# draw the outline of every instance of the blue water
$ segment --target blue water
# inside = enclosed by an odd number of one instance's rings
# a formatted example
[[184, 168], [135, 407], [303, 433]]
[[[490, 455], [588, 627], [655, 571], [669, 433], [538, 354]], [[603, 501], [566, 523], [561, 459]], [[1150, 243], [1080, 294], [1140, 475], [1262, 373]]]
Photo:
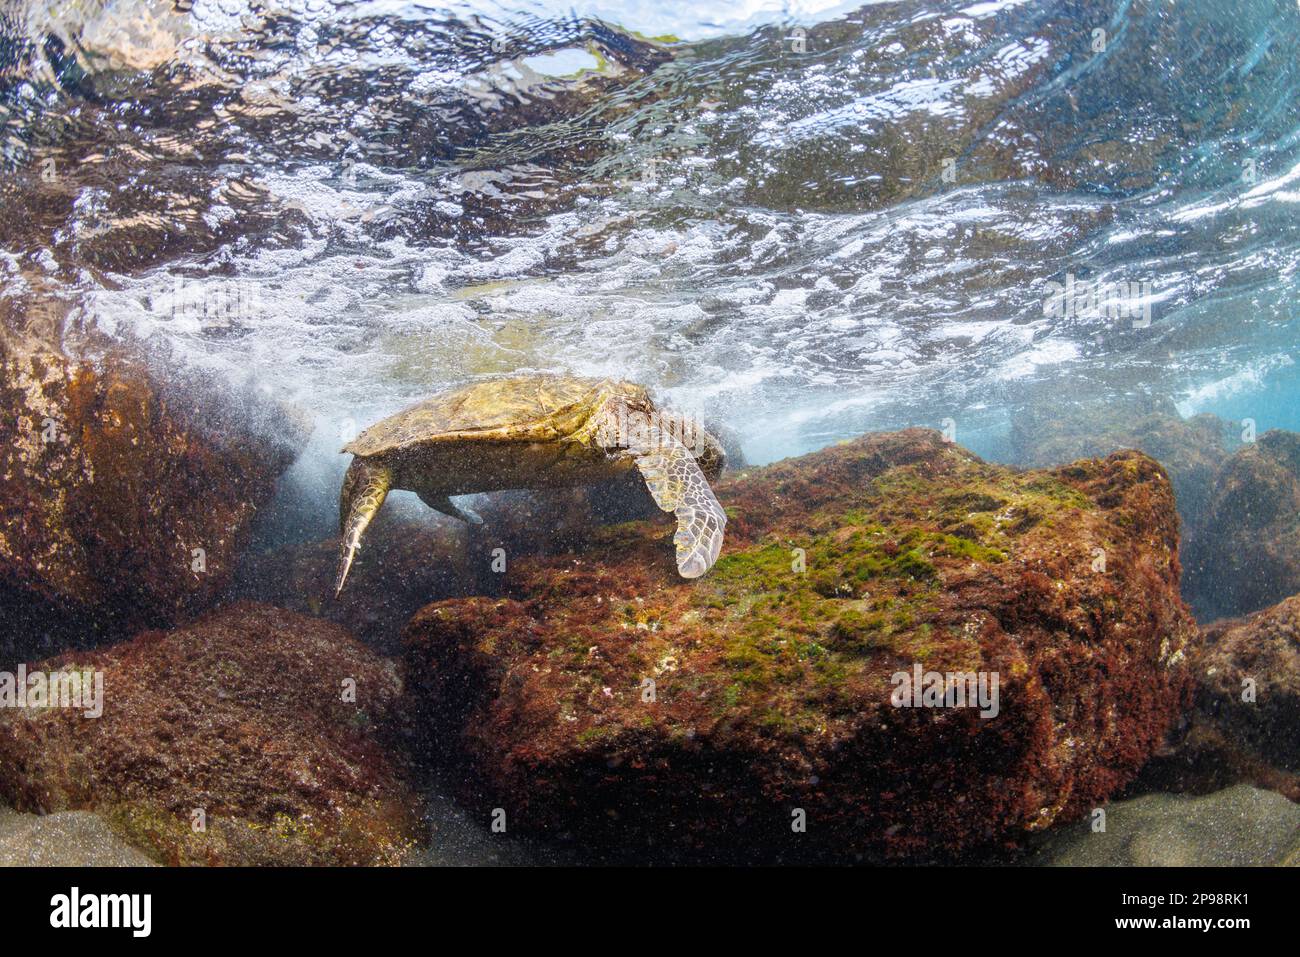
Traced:
[[[1005, 458], [1011, 422], [1061, 402], [1172, 403], [1184, 416], [1206, 411], [1268, 427], [1295, 427], [1300, 102], [1297, 74], [1300, 12], [1291, 0], [935, 2], [896, 4], [456, 4], [289, 2], [275, 15], [234, 0], [199, 0], [184, 12], [125, 0], [29, 8], [8, 18], [3, 52], [6, 181], [0, 243], [6, 314], [29, 315], [32, 297], [67, 305], [40, 333], [73, 347], [89, 334], [130, 340], [260, 388], [315, 418], [316, 440], [294, 475], [302, 498], [328, 497], [338, 478], [340, 435], [443, 385], [526, 368], [639, 378], [677, 404], [731, 423], [755, 462], [806, 451], [870, 429], [952, 421], [965, 445]], [[1094, 288], [1113, 312], [1049, 307], [1054, 288]]]

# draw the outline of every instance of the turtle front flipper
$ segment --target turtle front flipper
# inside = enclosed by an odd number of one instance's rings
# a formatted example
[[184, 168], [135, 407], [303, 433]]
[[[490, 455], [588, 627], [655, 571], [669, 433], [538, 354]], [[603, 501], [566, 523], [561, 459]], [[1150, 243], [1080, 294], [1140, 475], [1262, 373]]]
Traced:
[[392, 484], [393, 477], [390, 468], [358, 458], [353, 460], [345, 477], [340, 496], [340, 520], [341, 546], [336, 583], [336, 598], [340, 595], [364, 532], [381, 507]]
[[708, 571], [717, 560], [724, 538], [726, 515], [691, 451], [667, 430], [646, 423], [620, 432], [619, 426], [627, 421], [626, 416], [611, 416], [606, 428], [601, 430], [602, 440], [609, 448], [623, 447], [633, 459], [658, 507], [674, 514], [677, 520], [677, 530], [674, 538], [677, 566], [683, 578], [696, 578]]

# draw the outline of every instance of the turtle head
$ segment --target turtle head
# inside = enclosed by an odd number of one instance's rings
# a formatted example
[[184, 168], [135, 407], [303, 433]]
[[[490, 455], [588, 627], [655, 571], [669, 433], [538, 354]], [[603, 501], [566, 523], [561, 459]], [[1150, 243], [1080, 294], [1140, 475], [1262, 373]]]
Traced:
[[727, 458], [726, 452], [721, 442], [707, 430], [700, 427], [696, 444], [692, 451], [701, 470], [711, 484], [717, 482], [726, 464]]
[[699, 468], [711, 484], [718, 480], [728, 461], [727, 452], [722, 442], [699, 420], [689, 416], [666, 413], [661, 413], [661, 422], [693, 455]]

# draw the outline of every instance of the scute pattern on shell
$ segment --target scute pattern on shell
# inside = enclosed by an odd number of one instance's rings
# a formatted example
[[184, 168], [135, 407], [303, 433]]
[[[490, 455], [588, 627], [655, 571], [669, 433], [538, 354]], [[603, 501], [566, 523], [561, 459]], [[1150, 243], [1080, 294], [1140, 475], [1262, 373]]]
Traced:
[[577, 423], [567, 421], [563, 413], [591, 400], [606, 380], [559, 375], [538, 374], [483, 381], [434, 396], [374, 424], [342, 449], [356, 455], [369, 456], [428, 442], [442, 442], [466, 439], [507, 441], [518, 439], [544, 440], [568, 433]]

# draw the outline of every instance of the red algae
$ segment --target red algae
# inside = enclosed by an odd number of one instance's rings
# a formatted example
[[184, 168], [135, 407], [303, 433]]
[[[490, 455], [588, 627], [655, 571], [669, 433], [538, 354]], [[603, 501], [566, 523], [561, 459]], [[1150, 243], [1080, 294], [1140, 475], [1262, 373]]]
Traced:
[[[471, 802], [495, 801], [521, 828], [547, 834], [605, 835], [625, 846], [674, 844], [698, 850], [746, 840], [789, 847], [793, 838], [897, 857], [941, 857], [977, 848], [1015, 845], [1030, 832], [1080, 816], [1130, 781], [1188, 705], [1190, 685], [1184, 650], [1196, 629], [1178, 594], [1177, 522], [1169, 480], [1155, 461], [1135, 451], [1028, 473], [989, 464], [927, 430], [870, 435], [720, 483], [717, 494], [730, 515], [727, 546], [711, 574], [691, 584], [673, 576], [661, 522], [641, 522], [604, 529], [580, 553], [519, 559], [508, 574], [503, 597], [442, 600], [419, 611], [405, 633], [411, 704], [442, 753], [463, 757], [476, 776]], [[896, 674], [923, 671], [997, 674], [1001, 693], [995, 717], [971, 708], [911, 709], [890, 703]], [[790, 829], [802, 811], [807, 834]]]
[[402, 694], [396, 665], [375, 655], [334, 624], [243, 601], [212, 612], [184, 629], [146, 632], [111, 648], [80, 652], [31, 666], [34, 671], [97, 671], [103, 673], [103, 713], [89, 718], [82, 711], [48, 707], [0, 710], [0, 794], [18, 809], [34, 811], [99, 810], [132, 842], [164, 864], [393, 864], [419, 838], [414, 796], [407, 790], [403, 768], [385, 742]]
[[206, 411], [199, 397], [183, 398], [178, 390], [163, 391], [141, 364], [117, 356], [96, 364], [71, 360], [53, 352], [4, 349], [0, 354], [0, 401], [11, 413], [0, 422], [0, 506], [6, 520], [0, 535], [0, 583], [13, 592], [89, 618], [113, 616], [126, 628], [169, 623], [213, 604], [228, 584], [255, 514], [274, 492], [276, 480], [292, 460], [292, 449], [241, 430], [203, 428]]

